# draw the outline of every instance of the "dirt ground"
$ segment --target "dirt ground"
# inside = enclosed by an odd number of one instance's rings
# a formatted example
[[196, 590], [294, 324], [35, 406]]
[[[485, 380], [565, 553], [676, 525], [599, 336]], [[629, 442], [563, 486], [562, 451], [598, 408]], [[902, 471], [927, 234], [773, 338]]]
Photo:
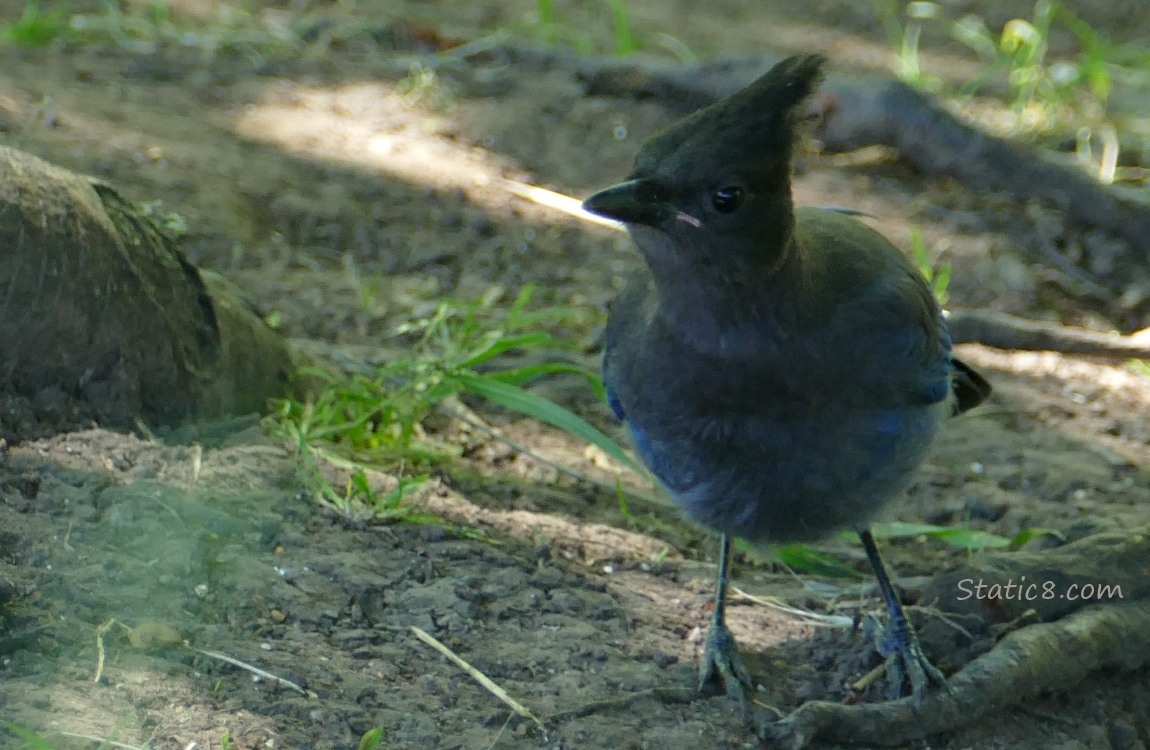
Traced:
[[[4, 446], [0, 453], [0, 592], [6, 603], [0, 640], [0, 717], [49, 736], [56, 748], [93, 747], [82, 735], [164, 750], [203, 748], [355, 748], [364, 732], [382, 726], [385, 748], [552, 748], [685, 750], [758, 746], [732, 702], [717, 696], [679, 703], [655, 699], [599, 705], [647, 689], [691, 685], [709, 611], [715, 544], [667, 511], [641, 508], [623, 518], [614, 495], [559, 476], [531, 458], [475, 449], [468, 473], [444, 476], [422, 503], [449, 522], [362, 528], [325, 513], [304, 494], [291, 454], [253, 429], [205, 449], [92, 430]], [[288, 336], [395, 352], [394, 326], [445, 296], [461, 299], [535, 283], [539, 301], [602, 311], [638, 261], [625, 237], [523, 201], [498, 187], [504, 176], [582, 196], [623, 177], [641, 140], [675, 116], [665, 103], [593, 97], [571, 73], [499, 63], [445, 65], [432, 76], [411, 66], [430, 42], [478, 40], [501, 29], [537, 41], [533, 2], [252, 2], [243, 11], [268, 27], [307, 19], [307, 45], [290, 57], [241, 46], [208, 54], [205, 40], [170, 38], [148, 49], [110, 43], [59, 43], [40, 50], [0, 45], [0, 142], [112, 182], [137, 201], [158, 201], [187, 220], [184, 247], [197, 264], [225, 272]], [[1031, 528], [1057, 528], [1073, 538], [1089, 529], [1134, 526], [1150, 520], [1150, 379], [1131, 369], [1048, 354], [1009, 353], [968, 345], [961, 356], [986, 373], [996, 389], [990, 404], [950, 425], [911, 491], [889, 507], [888, 519], [962, 525], [1010, 536]], [[849, 206], [865, 211], [902, 248], [919, 225], [929, 246], [954, 258], [950, 303], [1106, 328], [1108, 322], [1058, 293], [1033, 249], [1057, 214], [917, 175], [899, 164], [842, 168], [816, 155], [803, 160], [796, 184], [798, 203]], [[891, 59], [874, 6], [856, 2], [698, 3], [630, 0], [635, 31], [657, 55], [680, 41], [700, 56], [739, 51], [824, 51], [838, 66], [883, 70]], [[1055, 692], [919, 747], [1132, 750], [1150, 745], [1150, 684], [1142, 670], [1095, 677], [1075, 690]], [[861, 638], [736, 598], [728, 620], [762, 689], [758, 701], [784, 711], [812, 698], [848, 699], [846, 684], [867, 670]], [[739, 589], [824, 613], [879, 610], [868, 579], [798, 577], [744, 557], [734, 576]], [[888, 560], [908, 584], [958, 562], [964, 553], [923, 538], [890, 542]], [[489, 418], [543, 455], [588, 472], [595, 467], [581, 445], [537, 425], [495, 414]], [[1150, 16], [1142, 2], [1071, 3], [1097, 30], [1127, 42]], [[611, 47], [604, 3], [555, 3], [567, 37], [601, 51]], [[412, 625], [431, 634], [544, 720], [541, 727], [521, 717], [414, 635]], [[1032, 11], [1032, 2], [947, 2], [954, 13], [981, 11], [991, 26]], [[609, 414], [587, 391], [556, 386], [552, 394], [610, 430]], [[930, 49], [926, 62], [942, 75], [962, 81], [972, 63], [944, 44]], [[212, 0], [172, 0], [172, 12], [223, 28]], [[203, 654], [224, 653], [302, 687], [303, 693]], [[833, 539], [824, 544], [866, 570], [860, 549]], [[24, 3], [0, 0], [0, 19], [16, 17]], [[950, 669], [971, 657], [935, 654]], [[1055, 236], [1073, 244], [1073, 228], [1058, 226]]]

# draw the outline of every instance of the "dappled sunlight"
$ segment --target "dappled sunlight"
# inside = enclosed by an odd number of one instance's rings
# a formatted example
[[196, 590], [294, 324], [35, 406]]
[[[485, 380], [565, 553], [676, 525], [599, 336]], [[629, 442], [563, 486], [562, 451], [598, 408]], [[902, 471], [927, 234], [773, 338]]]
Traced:
[[289, 83], [278, 89], [262, 102], [248, 105], [235, 121], [235, 130], [241, 136], [279, 147], [287, 152], [340, 162], [349, 165], [375, 168], [418, 183], [439, 187], [468, 187], [487, 181], [493, 166], [475, 148], [447, 141], [442, 137], [451, 127], [449, 121], [412, 110], [391, 86], [371, 83], [355, 84], [333, 88], [313, 88]]
[[[459, 138], [459, 128], [450, 118], [427, 112], [414, 103], [412, 94], [401, 94], [394, 85], [379, 83], [358, 83], [329, 88], [310, 87], [286, 82], [268, 93], [262, 102], [249, 104], [234, 122], [235, 132], [245, 138], [276, 147], [299, 156], [373, 170], [438, 191], [461, 190], [470, 201], [496, 213], [509, 214], [508, 193], [527, 196], [510, 188], [505, 178], [517, 173], [513, 164], [493, 153]], [[567, 204], [541, 212], [532, 219], [550, 222], [562, 219], [562, 213], [580, 214]]]
[[[672, 76], [647, 85], [645, 62], [620, 56], [610, 6], [629, 12], [630, 34], [653, 65], [698, 58], [695, 83], [721, 87], [752, 71], [716, 58], [822, 51], [833, 60], [832, 79], [864, 84], [908, 63], [882, 13], [906, 20], [906, 0], [890, 3], [719, 0], [712, 4], [634, 0], [463, 2], [438, 0], [78, 0], [65, 24], [50, 14], [0, 45], [0, 144], [96, 178], [109, 208], [141, 206], [172, 230], [187, 260], [242, 287], [255, 312], [306, 356], [372, 382], [325, 409], [307, 404], [298, 420], [193, 425], [157, 440], [96, 430], [0, 444], [0, 623], [5, 635], [0, 717], [43, 732], [61, 748], [85, 746], [57, 731], [158, 750], [358, 747], [377, 728], [395, 750], [450, 746], [528, 750], [546, 739], [529, 723], [506, 723], [502, 706], [411, 634], [421, 627], [548, 722], [548, 742], [592, 750], [630, 746], [679, 750], [755, 743], [728, 699], [691, 700], [713, 589], [713, 539], [644, 496], [654, 492], [605, 449], [540, 421], [459, 391], [444, 401], [442, 384], [597, 369], [604, 344], [603, 314], [642, 258], [619, 225], [582, 212], [580, 198], [625, 179], [644, 140], [683, 114], [688, 102]], [[948, 425], [920, 474], [883, 517], [1028, 544], [1027, 554], [1091, 524], [1145, 525], [1150, 499], [1150, 368], [1059, 354], [1008, 351], [962, 343], [956, 352], [993, 382], [992, 401]], [[1143, 268], [1126, 245], [1047, 200], [1009, 196], [941, 174], [885, 141], [830, 157], [831, 142], [796, 159], [795, 204], [847, 207], [931, 272], [955, 311], [985, 311], [1106, 332], [1127, 308], [1137, 328], [1150, 324]], [[923, 30], [920, 71], [942, 105], [1001, 136], [1059, 132], [1058, 148], [1090, 158], [1091, 172], [1120, 182], [1138, 153], [1126, 120], [1110, 129], [1058, 130], [1071, 106], [1008, 100], [1008, 70], [977, 59], [937, 24]], [[872, 664], [866, 630], [848, 637], [755, 605], [732, 597], [731, 626], [763, 688], [756, 698], [782, 712], [809, 698], [857, 701], [856, 682]], [[1056, 714], [1084, 727], [1100, 705], [1136, 716], [1149, 699], [1141, 673], [1072, 691], [1087, 707], [1044, 695], [1032, 715], [1015, 712], [949, 738], [957, 744], [1038, 750], [1089, 741], [1041, 718]], [[781, 573], [744, 550], [734, 575], [745, 590], [847, 620], [881, 606], [855, 579]], [[924, 577], [978, 554], [913, 533], [890, 540], [891, 563], [932, 623], [941, 599], [920, 595]], [[72, 418], [73, 390], [92, 390], [84, 379], [0, 398], [0, 430]], [[615, 441], [626, 434], [581, 377], [538, 380], [530, 394], [584, 418]], [[1008, 16], [1030, 13], [1036, 1], [938, 3], [950, 13], [979, 13], [994, 33]], [[1150, 14], [1095, 5], [1082, 9], [1110, 20], [1099, 36], [1123, 42]], [[995, 630], [969, 646], [941, 622], [949, 664], [956, 669], [1007, 632]], [[836, 537], [809, 550], [853, 569], [862, 556]], [[217, 652], [301, 686], [306, 694], [204, 652]], [[32, 0], [0, 0], [0, 30], [21, 12]], [[407, 426], [449, 460], [392, 438]], [[1043, 71], [1079, 49], [1069, 37], [1052, 46]], [[69, 298], [57, 295], [44, 312], [70, 321]], [[633, 74], [614, 87], [595, 76], [616, 66]], [[981, 159], [948, 142], [944, 154], [974, 165]], [[458, 365], [476, 340], [485, 359]], [[882, 118], [917, 122], [883, 106]], [[360, 428], [355, 446], [337, 431]], [[533, 327], [517, 326], [521, 304]]]

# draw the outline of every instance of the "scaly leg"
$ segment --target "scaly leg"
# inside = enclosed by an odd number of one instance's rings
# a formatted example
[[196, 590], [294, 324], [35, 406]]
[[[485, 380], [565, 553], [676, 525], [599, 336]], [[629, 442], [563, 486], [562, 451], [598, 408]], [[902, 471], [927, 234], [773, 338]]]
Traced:
[[888, 611], [888, 621], [876, 640], [876, 649], [886, 659], [887, 673], [887, 697], [892, 700], [901, 697], [904, 682], [910, 682], [911, 693], [917, 707], [921, 707], [928, 680], [946, 687], [946, 679], [939, 669], [932, 664], [923, 653], [913, 626], [906, 616], [898, 596], [893, 587], [885, 564], [880, 556], [871, 531], [865, 529], [858, 532], [868, 559], [874, 571], [880, 590]]
[[717, 678], [723, 683], [728, 696], [738, 700], [744, 713], [749, 713], [749, 705], [745, 689], [753, 689], [753, 683], [740, 660], [734, 638], [725, 624], [725, 596], [727, 587], [731, 552], [731, 538], [724, 534], [721, 539], [721, 543], [714, 606], [699, 672], [699, 690], [703, 690], [710, 681]]

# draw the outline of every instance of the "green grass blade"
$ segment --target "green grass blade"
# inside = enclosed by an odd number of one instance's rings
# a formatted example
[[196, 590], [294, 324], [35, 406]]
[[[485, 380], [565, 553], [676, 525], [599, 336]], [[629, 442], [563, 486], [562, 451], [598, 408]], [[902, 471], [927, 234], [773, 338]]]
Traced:
[[621, 56], [627, 56], [637, 51], [637, 46], [632, 32], [626, 0], [607, 0], [611, 13], [616, 46], [616, 55]]
[[1033, 539], [1045, 536], [1052, 536], [1061, 543], [1065, 543], [1066, 539], [1064, 535], [1057, 530], [1053, 529], [1038, 527], [1026, 529], [1020, 532], [1011, 539], [1011, 545], [1018, 548], [1023, 546]]
[[881, 539], [904, 538], [923, 535], [940, 540], [955, 548], [967, 550], [978, 550], [990, 548], [1003, 548], [1011, 546], [1011, 539], [993, 533], [960, 527], [945, 527], [926, 524], [919, 524], [899, 522], [873, 524], [872, 531], [874, 536]]
[[498, 405], [552, 425], [597, 446], [610, 456], [645, 478], [646, 473], [635, 460], [626, 454], [620, 446], [599, 430], [571, 411], [545, 398], [519, 387], [490, 377], [461, 373], [456, 376], [465, 389]]
[[[835, 578], [861, 579], [866, 577], [845, 562], [828, 553], [817, 550], [802, 544], [788, 544], [770, 547], [765, 553], [766, 558], [779, 562], [795, 572], [812, 574]], [[750, 548], [759, 554], [764, 554], [762, 550]]]
[[523, 385], [545, 375], [558, 374], [572, 374], [584, 377], [600, 402], [606, 402], [606, 392], [601, 380], [597, 375], [577, 365], [561, 363], [534, 365], [488, 373], [484, 376], [514, 385]]
[[46, 740], [33, 732], [23, 727], [6, 721], [0, 720], [0, 726], [17, 735], [26, 741], [32, 750], [55, 750], [54, 746]]
[[507, 351], [514, 349], [538, 349], [552, 341], [550, 334], [543, 332], [532, 332], [521, 334], [492, 336], [489, 341], [485, 342], [475, 351], [471, 353], [460, 363], [460, 367], [472, 367], [478, 364], [491, 359]]
[[359, 745], [359, 750], [376, 750], [381, 744], [384, 737], [384, 731], [382, 727], [375, 727], [364, 734], [361, 739]]

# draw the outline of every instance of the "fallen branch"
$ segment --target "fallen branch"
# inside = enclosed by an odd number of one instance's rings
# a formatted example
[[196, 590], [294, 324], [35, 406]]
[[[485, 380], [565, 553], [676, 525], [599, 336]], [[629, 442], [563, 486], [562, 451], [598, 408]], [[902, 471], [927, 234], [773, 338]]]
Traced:
[[[825, 147], [833, 151], [853, 151], [867, 146], [882, 145], [896, 148], [901, 157], [926, 174], [948, 174], [974, 190], [998, 190], [1020, 200], [1038, 198], [1058, 208], [1080, 225], [1102, 229], [1126, 240], [1141, 258], [1150, 257], [1150, 198], [1142, 191], [1119, 185], [1103, 184], [1076, 166], [1069, 157], [1028, 144], [1013, 142], [982, 131], [965, 122], [931, 98], [882, 73], [855, 75], [831, 72], [816, 103], [824, 120], [821, 138]], [[536, 68], [569, 70], [585, 81], [588, 95], [657, 99], [682, 113], [705, 106], [745, 86], [781, 59], [778, 55], [764, 54], [721, 57], [693, 65], [676, 65], [635, 58], [611, 59], [580, 56], [560, 50], [525, 45], [505, 44], [483, 50], [478, 60], [498, 59]]]
[[1076, 166], [1069, 157], [1028, 144], [1014, 142], [988, 134], [965, 122], [927, 96], [888, 76], [831, 76], [823, 88], [824, 127], [821, 134], [824, 145], [831, 150], [846, 151], [877, 144], [896, 148], [901, 156], [926, 174], [947, 174], [974, 190], [998, 190], [1020, 200], [1040, 199], [1063, 211], [1067, 217], [1080, 225], [1102, 229], [1126, 240], [1142, 260], [1150, 256], [1150, 199], [1143, 192], [1120, 185], [1102, 183]]
[[954, 343], [976, 343], [1000, 349], [1034, 351], [1049, 351], [1094, 357], [1114, 361], [1125, 361], [1131, 359], [1150, 359], [1150, 343], [1144, 336], [1115, 336], [1049, 323], [1027, 320], [1003, 313], [988, 310], [956, 309], [950, 311], [947, 322]]

